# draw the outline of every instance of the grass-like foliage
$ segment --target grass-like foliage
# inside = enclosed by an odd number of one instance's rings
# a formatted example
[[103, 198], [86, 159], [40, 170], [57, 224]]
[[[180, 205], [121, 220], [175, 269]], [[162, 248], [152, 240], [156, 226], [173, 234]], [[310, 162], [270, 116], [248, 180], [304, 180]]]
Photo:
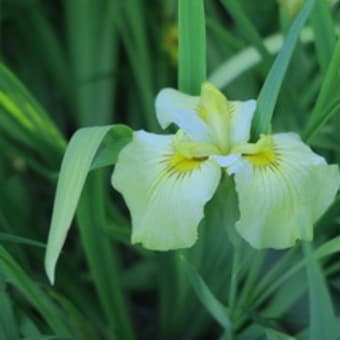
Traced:
[[[330, 164], [340, 164], [340, 49], [339, 34], [340, 6], [337, 1], [315, 0], [177, 0], [62, 0], [58, 1], [28, 0], [1, 0], [0, 5], [0, 325], [0, 339], [82, 339], [86, 340], [181, 339], [288, 339], [335, 340], [340, 338], [340, 231], [339, 197], [314, 221], [313, 240], [297, 241], [294, 246], [283, 250], [252, 246], [239, 235], [236, 222], [242, 217], [242, 201], [237, 174], [224, 172], [211, 200], [205, 205], [196, 243], [187, 249], [155, 251], [131, 243], [131, 231], [138, 222], [130, 205], [110, 184], [110, 177], [122, 151], [136, 139], [133, 130], [142, 130], [159, 134], [177, 133], [173, 124], [163, 132], [156, 118], [155, 98], [162, 88], [171, 87], [199, 97], [202, 84], [212, 83], [232, 101], [244, 101], [253, 97], [257, 103], [251, 126], [250, 142], [255, 142], [264, 134], [292, 131]], [[326, 191], [318, 182], [306, 181], [315, 196], [297, 202], [307, 202], [314, 207]], [[248, 143], [240, 152], [240, 157], [255, 158]], [[137, 164], [131, 173], [149, 173]], [[205, 154], [190, 160], [197, 162], [209, 159]], [[161, 230], [166, 221], [158, 220], [158, 226]], [[173, 167], [184, 170], [184, 163]], [[258, 218], [267, 212], [258, 210]], [[219, 96], [206, 84], [212, 95]]]

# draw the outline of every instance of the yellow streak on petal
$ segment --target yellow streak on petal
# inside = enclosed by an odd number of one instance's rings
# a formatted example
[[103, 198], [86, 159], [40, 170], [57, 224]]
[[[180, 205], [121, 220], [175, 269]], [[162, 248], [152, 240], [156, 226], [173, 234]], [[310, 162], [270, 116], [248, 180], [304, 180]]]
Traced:
[[200, 103], [197, 108], [197, 111], [200, 117], [206, 122], [207, 122], [208, 116], [208, 111], [205, 106], [202, 105], [202, 103]]
[[184, 173], [185, 172], [191, 171], [194, 169], [198, 168], [201, 164], [203, 162], [207, 159], [206, 157], [196, 158], [188, 158], [178, 153], [174, 153], [171, 157], [169, 161], [169, 170], [176, 172]]
[[262, 166], [275, 165], [277, 160], [276, 156], [273, 150], [267, 149], [269, 150], [265, 150], [256, 154], [245, 154], [244, 157], [250, 161], [256, 166]]
[[261, 135], [259, 141], [254, 144], [248, 143], [241, 145], [237, 146], [233, 152], [240, 153], [255, 166], [263, 167], [266, 166], [278, 166], [278, 156], [274, 144], [273, 139], [271, 135]]

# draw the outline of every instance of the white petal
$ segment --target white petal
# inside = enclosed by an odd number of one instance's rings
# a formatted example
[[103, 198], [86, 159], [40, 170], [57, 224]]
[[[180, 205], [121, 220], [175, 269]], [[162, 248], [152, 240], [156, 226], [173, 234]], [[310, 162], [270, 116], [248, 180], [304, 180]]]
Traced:
[[256, 100], [247, 100], [249, 101], [242, 102], [236, 101], [232, 101], [231, 103], [234, 109], [232, 116], [231, 123], [230, 131], [231, 135], [230, 139], [230, 143], [232, 147], [236, 145], [248, 142], [250, 137], [251, 123], [256, 107]]
[[233, 165], [236, 162], [240, 160], [241, 156], [240, 154], [232, 154], [225, 156], [215, 155], [211, 156], [211, 159], [213, 159], [222, 167], [229, 167]]
[[263, 248], [267, 247], [279, 249], [286, 248], [294, 245], [297, 239], [301, 239], [309, 241], [313, 238], [313, 225], [324, 212], [333, 200], [340, 185], [340, 178], [338, 166], [327, 165], [324, 159], [312, 152], [310, 148], [302, 142], [296, 134], [288, 133], [273, 135], [274, 151], [277, 158], [277, 163], [264, 166], [255, 165], [245, 157], [241, 160], [242, 166], [235, 170], [235, 180], [239, 201], [240, 219], [236, 226], [241, 236], [249, 242], [254, 248]]
[[124, 148], [119, 157], [112, 179], [113, 186], [122, 193], [132, 216], [132, 243], [142, 243], [144, 247], [156, 250], [165, 250], [189, 247], [197, 240], [197, 227], [203, 216], [204, 206], [212, 197], [215, 192], [221, 176], [220, 167], [212, 160], [202, 161], [196, 168], [186, 171], [176, 171], [169, 166], [169, 160], [174, 155], [173, 142], [173, 136], [163, 136], [139, 131], [134, 134], [133, 141]]
[[250, 136], [251, 121], [256, 107], [256, 100], [249, 100], [244, 102], [238, 101], [230, 101], [213, 85], [207, 82], [202, 84], [200, 103], [200, 114], [202, 118], [207, 124], [209, 126], [212, 139], [216, 145], [218, 145], [223, 153], [229, 153], [232, 148], [237, 145], [248, 141]]
[[211, 140], [209, 130], [206, 124], [197, 113], [200, 99], [198, 97], [190, 96], [173, 89], [167, 88], [162, 90], [161, 90], [156, 99], [156, 110], [157, 118], [162, 128], [164, 129], [172, 123], [174, 123], [189, 134], [195, 141], [206, 142], [210, 142]]

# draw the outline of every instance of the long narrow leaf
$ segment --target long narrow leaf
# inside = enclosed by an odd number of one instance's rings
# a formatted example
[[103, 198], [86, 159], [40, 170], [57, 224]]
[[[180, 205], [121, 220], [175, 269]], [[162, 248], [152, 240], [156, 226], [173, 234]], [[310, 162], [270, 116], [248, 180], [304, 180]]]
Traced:
[[255, 27], [245, 14], [240, 4], [237, 0], [221, 0], [221, 2], [231, 15], [235, 21], [238, 25], [240, 30], [243, 35], [247, 40], [249, 42], [256, 48], [263, 58], [267, 63], [270, 59], [270, 55], [261, 37], [258, 33]]
[[206, 36], [205, 25], [204, 4], [203, 0], [179, 0], [179, 73], [179, 89], [190, 94], [199, 94], [201, 84], [206, 78]]
[[328, 2], [323, 0], [316, 0], [314, 8], [311, 14], [311, 22], [313, 29], [315, 37], [315, 42], [317, 54], [323, 75], [326, 71], [329, 63], [332, 56], [333, 52], [336, 42], [336, 38], [333, 20], [332, 19], [330, 10], [330, 6]]
[[305, 140], [309, 141], [319, 130], [323, 125], [331, 116], [329, 113], [329, 109], [337, 98], [339, 97], [338, 91], [340, 80], [340, 75], [339, 71], [340, 67], [340, 41], [338, 41], [335, 49], [324, 80], [318, 97], [314, 108], [303, 136]]
[[16, 326], [16, 318], [15, 318], [11, 300], [7, 292], [6, 285], [4, 281], [3, 283], [3, 279], [0, 275], [0, 312], [1, 310], [0, 317], [0, 339], [2, 335], [3, 339], [12, 339], [14, 340], [19, 339], [19, 335], [18, 330]]
[[115, 129], [120, 130], [122, 126], [105, 126], [99, 127], [84, 128], [77, 131], [70, 141], [64, 156], [60, 172], [55, 199], [49, 236], [45, 260], [45, 269], [51, 283], [54, 283], [54, 277], [55, 267], [74, 215], [81, 192], [92, 163], [99, 147], [105, 137], [110, 130]]
[[307, 0], [302, 10], [295, 20], [290, 29], [282, 48], [271, 69], [260, 92], [257, 104], [257, 110], [254, 119], [252, 130], [252, 135], [254, 139], [261, 133], [269, 132], [271, 120], [282, 83], [292, 56], [301, 31], [314, 5], [315, 0]]
[[49, 298], [29, 277], [4, 248], [0, 247], [0, 271], [4, 274], [8, 281], [16, 287], [34, 307], [38, 310], [42, 317], [56, 334], [62, 336], [69, 336], [69, 330], [62, 320], [59, 310]]
[[206, 308], [213, 318], [224, 328], [229, 331], [231, 331], [231, 323], [229, 319], [228, 314], [227, 308], [222, 305], [216, 298], [212, 293], [201, 277], [188, 261], [183, 257], [182, 258], [184, 268], [193, 287], [195, 291], [197, 296], [201, 302]]
[[324, 339], [333, 340], [337, 339], [336, 330], [335, 328], [336, 322], [331, 299], [322, 270], [318, 262], [313, 256], [311, 244], [304, 242], [303, 247], [305, 256], [307, 263], [307, 272], [309, 287], [310, 320], [310, 340]]

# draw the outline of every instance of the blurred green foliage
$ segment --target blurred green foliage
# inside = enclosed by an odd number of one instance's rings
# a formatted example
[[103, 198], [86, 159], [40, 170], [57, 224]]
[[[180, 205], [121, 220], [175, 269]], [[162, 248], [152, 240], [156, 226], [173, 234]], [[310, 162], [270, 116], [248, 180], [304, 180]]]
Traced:
[[[339, 338], [340, 277], [339, 254], [339, 198], [316, 226], [314, 247], [299, 245], [288, 251], [255, 251], [243, 242], [236, 252], [233, 226], [237, 218], [237, 204], [232, 184], [226, 179], [206, 209], [206, 217], [200, 227], [200, 241], [190, 250], [164, 253], [152, 252], [129, 245], [130, 222], [126, 207], [120, 197], [109, 186], [109, 169], [96, 169], [88, 178], [80, 200], [76, 223], [60, 259], [55, 286], [50, 286], [42, 268], [56, 182], [67, 140], [78, 128], [109, 124], [126, 124], [135, 128], [160, 132], [154, 113], [154, 97], [162, 87], [177, 86], [178, 65], [174, 59], [177, 54], [182, 65], [193, 66], [184, 51], [176, 54], [177, 40], [184, 46], [197, 43], [195, 29], [201, 29], [198, 36], [205, 38], [201, 24], [206, 24], [206, 56], [199, 55], [201, 67], [192, 83], [178, 82], [182, 89], [191, 92], [197, 91], [197, 83], [207, 71], [207, 77], [218, 71], [226, 95], [232, 99], [256, 98], [263, 92], [270, 96], [271, 85], [263, 86], [278, 52], [295, 18], [282, 0], [254, 1], [208, 0], [204, 2], [205, 18], [187, 8], [180, 21], [179, 35], [183, 29], [187, 32], [178, 39], [171, 28], [177, 25], [177, 0], [133, 0], [1, 0], [0, 8], [0, 339], [279, 339], [288, 339], [288, 334], [299, 339], [321, 339], [325, 325], [331, 325], [327, 339]], [[280, 84], [275, 76], [272, 83], [278, 92], [278, 102], [262, 106], [264, 114], [273, 115], [272, 131], [292, 130], [304, 134], [306, 140], [332, 163], [340, 162], [339, 113], [340, 57], [338, 40], [340, 5], [316, 0], [305, 28], [289, 56], [291, 60]], [[233, 61], [242, 66], [231, 81], [220, 66]], [[108, 164], [105, 157], [98, 154], [93, 169]], [[276, 51], [268, 49], [267, 40], [275, 37]], [[202, 1], [198, 0], [180, 0], [183, 6]], [[321, 324], [317, 318], [321, 314], [328, 317]], [[103, 145], [110, 145], [109, 136]], [[183, 67], [178, 74], [183, 77]]]

